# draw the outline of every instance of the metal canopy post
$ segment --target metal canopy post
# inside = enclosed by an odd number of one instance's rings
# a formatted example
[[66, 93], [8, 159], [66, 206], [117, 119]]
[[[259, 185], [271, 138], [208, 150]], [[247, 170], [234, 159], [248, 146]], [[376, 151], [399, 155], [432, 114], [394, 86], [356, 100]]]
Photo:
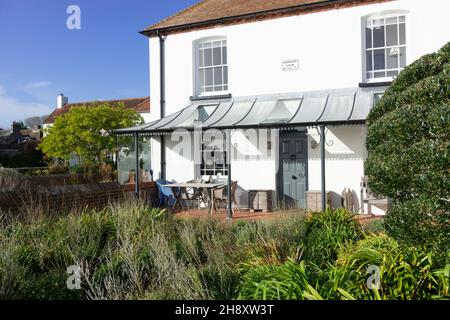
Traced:
[[227, 130], [226, 131], [227, 151], [227, 171], [228, 175], [227, 184], [227, 194], [228, 192], [227, 201], [227, 217], [228, 219], [232, 219], [233, 213], [232, 209], [231, 188], [232, 183], [231, 176], [231, 129]]
[[321, 183], [322, 211], [325, 211], [327, 202], [326, 199], [326, 191], [325, 170], [325, 125], [320, 125], [320, 146], [321, 166]]
[[139, 136], [137, 132], [135, 134], [134, 132], [135, 151], [135, 157], [136, 155], [135, 164], [135, 195], [138, 199], [140, 197], [140, 193], [139, 180], [140, 173], [139, 154]]

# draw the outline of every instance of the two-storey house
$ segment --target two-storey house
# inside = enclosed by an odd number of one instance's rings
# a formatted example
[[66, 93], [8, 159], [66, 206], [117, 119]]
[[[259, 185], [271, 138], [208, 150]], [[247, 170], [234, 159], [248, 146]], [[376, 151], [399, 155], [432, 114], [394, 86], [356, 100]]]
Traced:
[[[344, 190], [352, 190], [355, 210], [361, 210], [360, 182], [364, 174], [366, 117], [385, 89], [404, 67], [423, 55], [437, 50], [450, 39], [450, 2], [442, 0], [302, 0], [204, 0], [140, 32], [148, 37], [150, 52], [150, 93], [154, 106], [151, 111], [150, 122], [143, 126], [122, 130], [121, 134], [136, 134], [148, 137], [151, 151], [151, 166], [154, 176], [183, 181], [199, 178], [227, 176], [230, 162], [232, 179], [238, 181], [240, 206], [246, 207], [247, 191], [254, 189], [273, 190], [276, 199], [304, 207], [307, 190], [328, 190], [340, 196]], [[232, 147], [227, 146], [224, 132], [229, 132]]]

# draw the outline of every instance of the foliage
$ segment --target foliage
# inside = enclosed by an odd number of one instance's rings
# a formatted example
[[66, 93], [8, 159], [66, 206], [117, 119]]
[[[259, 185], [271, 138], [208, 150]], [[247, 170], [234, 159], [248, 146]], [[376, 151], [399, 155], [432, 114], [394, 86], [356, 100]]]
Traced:
[[[175, 219], [164, 211], [153, 209], [140, 202], [133, 201], [111, 206], [101, 211], [89, 211], [58, 218], [36, 218], [28, 223], [16, 221], [0, 226], [0, 297], [6, 299], [262, 299], [449, 299], [449, 262], [437, 260], [434, 252], [428, 252], [422, 247], [406, 247], [384, 234], [364, 234], [348, 220], [349, 214], [339, 210], [312, 215], [306, 224], [302, 215], [281, 216], [275, 221], [240, 221], [234, 224], [229, 224], [216, 219]], [[69, 290], [66, 285], [67, 267], [75, 264], [81, 268], [81, 290]], [[313, 242], [319, 240], [318, 229], [322, 232], [336, 232], [339, 242], [323, 238], [334, 249], [328, 252]], [[372, 290], [367, 286], [370, 266], [377, 266], [380, 273], [380, 289]], [[322, 252], [329, 257], [328, 261], [306, 259], [304, 237], [316, 248], [311, 259], [319, 257], [317, 252]]]
[[34, 128], [44, 123], [48, 116], [49, 115], [46, 115], [42, 116], [35, 116], [29, 117], [24, 120], [24, 124], [29, 128]]
[[[241, 277], [241, 269], [236, 266], [243, 264], [273, 263], [280, 264], [289, 259], [296, 259], [299, 244], [304, 236], [303, 217], [284, 218], [271, 222], [241, 222], [233, 225], [214, 219], [173, 219], [164, 212], [134, 201], [111, 206], [101, 211], [89, 211], [79, 214], [74, 213], [61, 218], [36, 218], [28, 224], [18, 221], [0, 227], [0, 298], [79, 299], [231, 299], [236, 296]], [[78, 265], [82, 271], [82, 289], [73, 291], [66, 288], [67, 266]]]
[[304, 253], [305, 259], [312, 261], [321, 266], [329, 262], [332, 263], [337, 257], [337, 253], [340, 248], [347, 245], [351, 242], [360, 239], [362, 235], [361, 227], [351, 214], [344, 209], [338, 209], [334, 210], [327, 208], [325, 212], [321, 213], [314, 213], [310, 215], [306, 221], [306, 226], [305, 249]]
[[81, 106], [71, 108], [67, 113], [57, 117], [53, 125], [47, 130], [47, 134], [40, 145], [41, 150], [48, 156], [68, 160], [75, 154], [81, 157], [83, 162], [92, 163], [98, 163], [106, 160], [107, 153], [115, 151], [117, 142], [115, 137], [110, 134], [112, 130], [135, 125], [142, 122], [141, 116], [132, 109], [125, 109], [122, 105], [118, 107], [112, 107], [107, 104], [101, 104], [94, 107]]
[[405, 68], [386, 91], [383, 97], [371, 111], [368, 118], [368, 126], [367, 147], [369, 156], [364, 166], [369, 177], [370, 187], [377, 194], [392, 197], [395, 206], [388, 215], [386, 221], [386, 228], [389, 234], [399, 240], [413, 245], [434, 243], [444, 251], [450, 250], [450, 213], [448, 201], [450, 197], [450, 107], [450, 42], [439, 51], [425, 56]]
[[0, 191], [9, 190], [13, 190], [20, 186], [24, 183], [23, 178], [21, 174], [15, 170], [13, 169], [6, 168], [0, 167]]
[[[245, 268], [242, 284], [239, 295], [239, 299], [306, 299], [310, 300], [333, 299], [353, 300], [358, 299], [379, 300], [432, 299], [449, 299], [450, 264], [441, 267], [435, 263], [433, 253], [427, 253], [419, 249], [402, 247], [394, 240], [385, 235], [370, 235], [339, 250], [339, 257], [335, 264], [329, 264], [325, 269], [305, 260], [298, 263], [289, 261], [281, 265], [262, 265], [255, 268]], [[371, 270], [379, 271], [379, 283], [376, 277], [371, 278]]]
[[[340, 298], [396, 300], [434, 299], [449, 298], [449, 276], [442, 274], [441, 266], [434, 260], [435, 255], [431, 252], [427, 252], [420, 248], [400, 246], [396, 241], [385, 235], [370, 235], [346, 248], [341, 249], [336, 264], [327, 269], [325, 278], [322, 278], [317, 288], [321, 294], [329, 299]], [[374, 271], [379, 271], [379, 283], [376, 277], [370, 277]]]

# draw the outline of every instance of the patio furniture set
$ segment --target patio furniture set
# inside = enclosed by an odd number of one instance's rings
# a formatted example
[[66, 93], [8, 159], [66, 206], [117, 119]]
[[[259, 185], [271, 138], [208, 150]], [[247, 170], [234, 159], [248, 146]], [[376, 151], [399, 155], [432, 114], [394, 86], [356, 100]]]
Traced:
[[[202, 204], [208, 209], [208, 214], [219, 209], [221, 204], [225, 203], [225, 206], [228, 200], [227, 188], [227, 184], [223, 182], [213, 182], [201, 180], [193, 180], [183, 183], [179, 183], [175, 181], [171, 181], [160, 179], [156, 181], [159, 192], [159, 206], [167, 205], [167, 207], [176, 211], [177, 207], [181, 210], [189, 209], [194, 207], [194, 203], [196, 203], [199, 210]], [[240, 210], [236, 200], [237, 181], [233, 181], [231, 185], [231, 199], [233, 206]]]

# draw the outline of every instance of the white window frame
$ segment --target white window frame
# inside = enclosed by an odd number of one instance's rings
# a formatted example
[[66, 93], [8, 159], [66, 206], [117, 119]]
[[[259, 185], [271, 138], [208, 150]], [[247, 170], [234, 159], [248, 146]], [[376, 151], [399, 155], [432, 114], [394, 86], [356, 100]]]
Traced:
[[[228, 94], [229, 90], [229, 67], [228, 42], [226, 36], [217, 36], [213, 37], [210, 37], [199, 39], [194, 42], [194, 58], [195, 60], [193, 64], [194, 66], [194, 96], [202, 97], [203, 96], [208, 96], [221, 95]], [[227, 59], [226, 64], [215, 65], [213, 64], [210, 66], [200, 66], [199, 62], [200, 56], [200, 47], [206, 43], [218, 42], [219, 41], [225, 41], [227, 50]], [[213, 69], [213, 71], [215, 67], [227, 68], [227, 83], [224, 83], [224, 74], [222, 71], [222, 83], [221, 85], [223, 90], [214, 91], [214, 87], [220, 85], [203, 86], [206, 87], [212, 87], [213, 91], [203, 92], [202, 88], [200, 88], [200, 78], [199, 74], [200, 70]], [[223, 50], [221, 50], [221, 60], [223, 63]], [[214, 70], [212, 73], [214, 84]], [[222, 44], [220, 48], [223, 48]], [[226, 91], [224, 88], [226, 85]]]
[[[408, 64], [407, 57], [408, 59], [408, 11], [402, 10], [392, 10], [378, 13], [363, 17], [362, 22], [362, 45], [363, 79], [365, 83], [388, 82], [394, 80], [393, 76], [380, 77], [376, 78], [374, 77], [368, 78], [366, 73], [371, 72], [375, 73], [378, 72], [401, 71]], [[386, 46], [386, 23], [382, 25], [385, 26], [384, 33], [385, 45], [382, 47], [373, 48], [373, 32], [372, 35], [372, 48], [366, 48], [366, 30], [367, 22], [379, 19], [395, 18], [404, 17], [405, 19], [405, 44], [400, 45], [400, 43], [396, 46]], [[372, 56], [372, 71], [367, 71], [367, 52], [370, 51], [391, 49], [389, 48], [404, 48], [406, 54], [404, 67], [400, 67], [400, 53], [398, 56], [398, 68], [391, 69], [387, 69], [387, 60], [385, 56], [385, 69], [374, 71], [374, 56]], [[399, 28], [401, 22], [397, 19], [397, 32], [398, 42], [400, 42], [400, 32]]]
[[[201, 177], [216, 176], [221, 176], [226, 177], [228, 174], [228, 170], [227, 163], [228, 159], [227, 156], [228, 156], [226, 148], [226, 142], [225, 135], [222, 131], [220, 134], [222, 135], [219, 140], [221, 145], [220, 148], [217, 144], [217, 142], [207, 141], [204, 140], [204, 136], [202, 136], [201, 151], [200, 149], [201, 162], [199, 168], [199, 172]], [[219, 152], [223, 153], [223, 159], [222, 168], [217, 168], [218, 163], [214, 160], [210, 158], [205, 156], [205, 154], [210, 154], [213, 150]], [[212, 168], [206, 168], [207, 160], [211, 160]]]

